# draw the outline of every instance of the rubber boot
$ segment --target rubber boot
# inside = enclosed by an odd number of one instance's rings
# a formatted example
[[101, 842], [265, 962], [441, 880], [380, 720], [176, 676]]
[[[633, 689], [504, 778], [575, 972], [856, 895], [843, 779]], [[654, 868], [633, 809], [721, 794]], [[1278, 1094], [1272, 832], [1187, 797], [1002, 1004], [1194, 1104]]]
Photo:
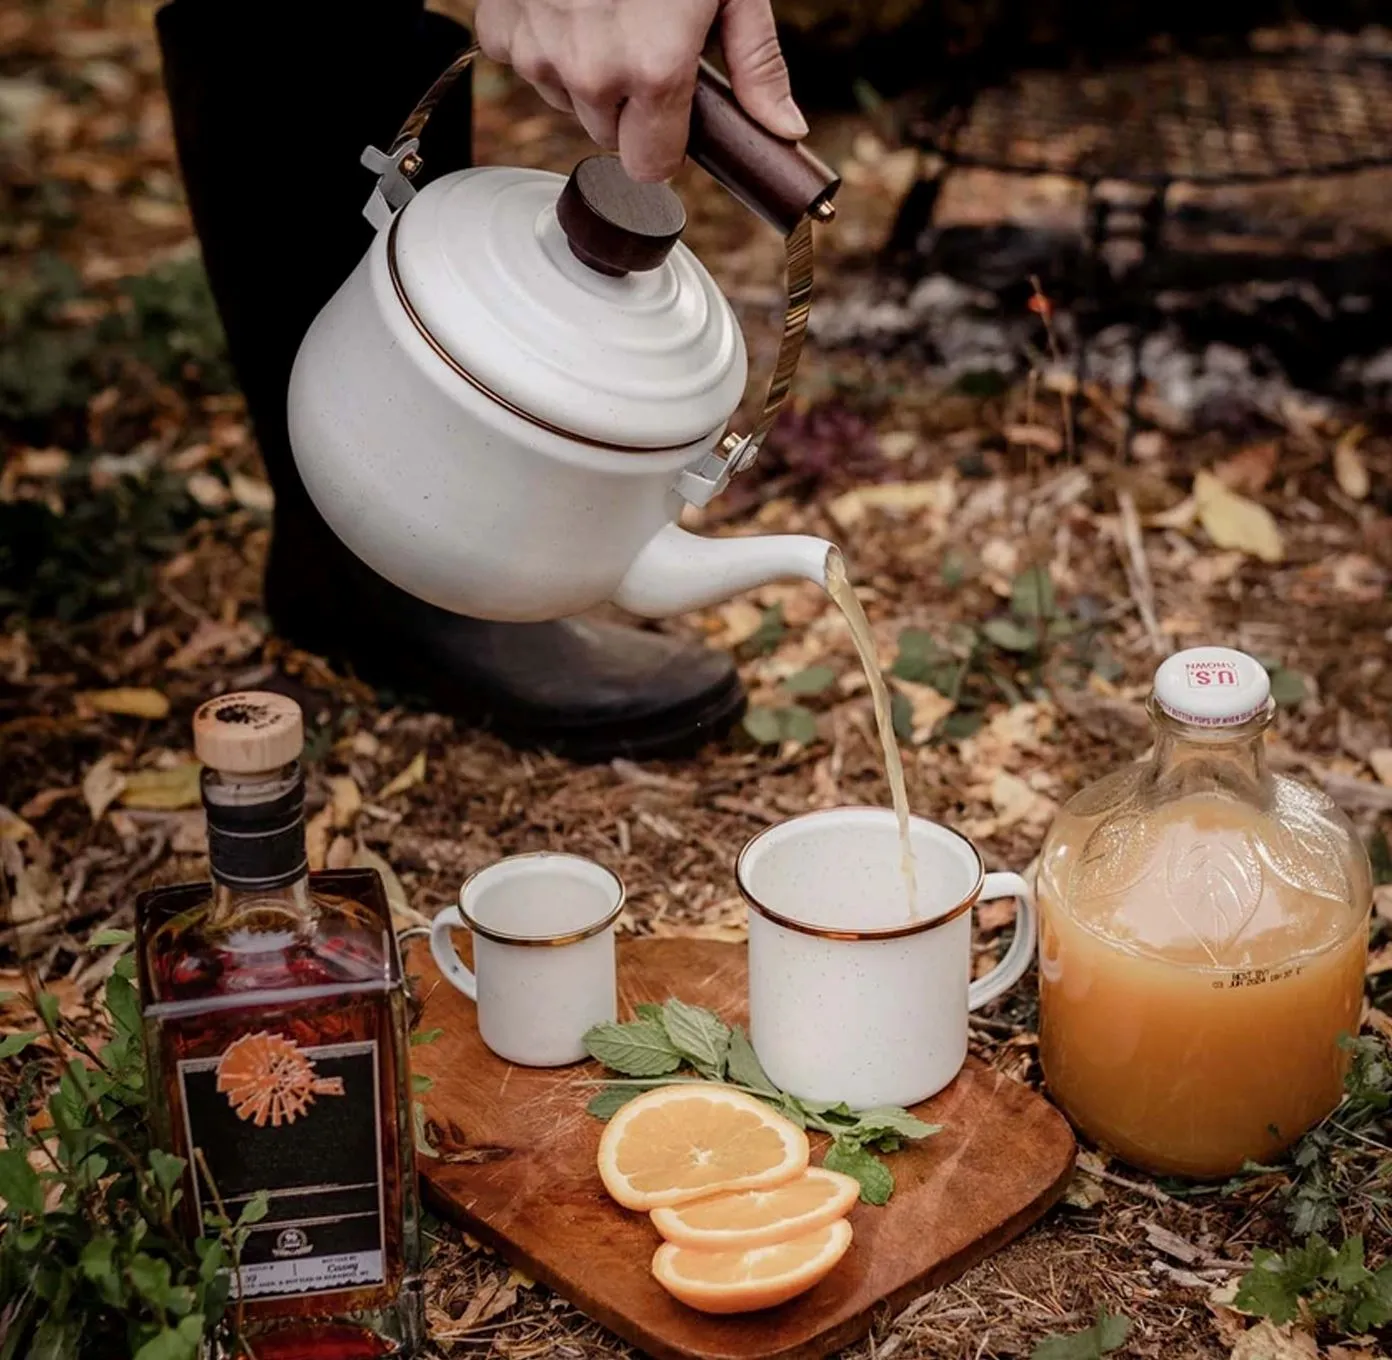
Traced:
[[[288, 443], [286, 404], [289, 374], [298, 346], [310, 323], [366, 252], [373, 231], [361, 214], [374, 180], [358, 161], [364, 146], [387, 147], [418, 98], [468, 41], [467, 30], [415, 0], [360, 0], [352, 6], [297, 0], [175, 0], [158, 11], [157, 24], [180, 164], [211, 287], [275, 495], [273, 535], [265, 588], [267, 610], [280, 636], [349, 668], [370, 683], [492, 729], [516, 746], [543, 747], [583, 760], [686, 754], [728, 729], [744, 709], [744, 694], [730, 658], [658, 633], [581, 619], [538, 624], [503, 624], [467, 619], [424, 603], [384, 581], [343, 546], [317, 513], [299, 478]], [[435, 110], [422, 141], [422, 183], [470, 163], [470, 89], [464, 78]]]

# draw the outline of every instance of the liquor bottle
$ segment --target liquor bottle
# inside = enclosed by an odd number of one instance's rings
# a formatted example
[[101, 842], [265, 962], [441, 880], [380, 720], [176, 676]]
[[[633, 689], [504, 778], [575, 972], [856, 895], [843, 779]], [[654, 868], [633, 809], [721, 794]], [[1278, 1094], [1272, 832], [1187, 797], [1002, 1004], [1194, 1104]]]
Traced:
[[252, 1196], [265, 1192], [270, 1210], [252, 1228], [230, 1278], [229, 1317], [238, 1317], [258, 1360], [350, 1360], [414, 1354], [424, 1329], [419, 1276], [419, 1209], [414, 1167], [404, 974], [382, 883], [371, 869], [308, 873], [304, 827], [303, 724], [299, 706], [280, 694], [243, 691], [211, 700], [195, 713], [194, 732], [207, 819], [211, 881], [156, 889], [138, 898], [136, 931], [155, 1139], [185, 1161], [186, 1231], [203, 1232], [206, 1214], [220, 1210], [233, 1220]]

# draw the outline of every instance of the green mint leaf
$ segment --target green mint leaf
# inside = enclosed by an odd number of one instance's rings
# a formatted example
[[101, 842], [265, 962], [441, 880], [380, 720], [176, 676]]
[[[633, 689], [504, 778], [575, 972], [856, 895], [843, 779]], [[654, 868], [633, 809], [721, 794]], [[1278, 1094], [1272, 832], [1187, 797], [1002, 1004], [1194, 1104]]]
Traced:
[[584, 1036], [584, 1046], [590, 1056], [612, 1070], [631, 1077], [658, 1076], [673, 1072], [682, 1065], [682, 1055], [663, 1026], [647, 1018], [622, 1024], [604, 1023], [592, 1027]]
[[780, 1113], [801, 1129], [806, 1130], [807, 1126], [807, 1116], [796, 1099], [781, 1093], [776, 1098], [772, 1096], [768, 1097], [768, 1102]]
[[1308, 696], [1308, 690], [1304, 677], [1298, 672], [1282, 667], [1270, 673], [1270, 697], [1279, 707], [1298, 707]]
[[135, 936], [133, 931], [127, 929], [105, 928], [98, 931], [87, 940], [87, 949], [95, 949], [128, 945], [134, 941]]
[[195, 1360], [203, 1332], [205, 1319], [203, 1315], [195, 1313], [183, 1318], [176, 1328], [165, 1328], [135, 1352], [133, 1360]]
[[105, 1001], [118, 1033], [130, 1035], [140, 1033], [142, 1029], [142, 1014], [136, 990], [130, 981], [113, 974], [107, 981], [105, 991]]
[[1324, 1277], [1338, 1289], [1345, 1290], [1359, 1286], [1371, 1278], [1371, 1274], [1366, 1267], [1364, 1257], [1364, 1241], [1361, 1235], [1355, 1235], [1348, 1238], [1341, 1244], [1328, 1268], [1324, 1271]]
[[864, 1202], [874, 1205], [884, 1205], [894, 1190], [894, 1178], [888, 1167], [875, 1156], [856, 1144], [845, 1144], [835, 1140], [823, 1159], [824, 1168], [854, 1177], [862, 1187], [860, 1197]]
[[436, 1027], [429, 1030], [415, 1031], [410, 1035], [410, 1046], [415, 1047], [431, 1044], [437, 1041], [444, 1033], [443, 1027]]
[[654, 1003], [638, 1003], [634, 1008], [636, 1018], [655, 1022], [660, 1025], [663, 1019], [663, 1010], [661, 1005]]
[[183, 1159], [165, 1152], [157, 1148], [152, 1148], [148, 1154], [150, 1166], [159, 1187], [167, 1198], [181, 1183], [186, 1163]]
[[51, 992], [41, 991], [36, 998], [37, 1011], [47, 1027], [52, 1028], [56, 1027], [60, 1011], [59, 998]]
[[740, 659], [747, 660], [770, 653], [775, 650], [787, 631], [782, 607], [780, 603], [764, 609], [759, 627], [745, 641], [737, 646], [736, 651]]
[[663, 1008], [663, 1022], [666, 1034], [675, 1048], [704, 1075], [714, 1080], [723, 1080], [730, 1038], [730, 1029], [713, 1012], [674, 999], [668, 999]]
[[1258, 1249], [1254, 1254], [1254, 1267], [1242, 1277], [1234, 1302], [1235, 1307], [1242, 1312], [1267, 1318], [1278, 1325], [1291, 1321], [1298, 1315], [1300, 1291], [1292, 1286], [1282, 1270], [1279, 1254]]
[[1123, 1346], [1131, 1330], [1131, 1321], [1124, 1316], [1110, 1315], [1103, 1309], [1092, 1327], [1077, 1333], [1047, 1337], [1038, 1343], [1031, 1352], [1029, 1360], [1098, 1360]]
[[824, 665], [813, 665], [787, 678], [782, 684], [788, 693], [801, 696], [813, 696], [823, 693], [836, 682], [836, 672], [829, 667]]
[[1025, 653], [1034, 649], [1038, 640], [1033, 630], [1014, 619], [1001, 617], [988, 620], [982, 626], [982, 634], [992, 643], [1003, 650], [1014, 653]]
[[433, 1089], [434, 1081], [430, 1076], [420, 1073], [413, 1073], [411, 1077], [412, 1092], [418, 1095], [424, 1094]]
[[220, 1240], [209, 1238], [199, 1238], [195, 1245], [200, 1262], [199, 1269], [199, 1278], [205, 1283], [211, 1282], [223, 1268], [230, 1267], [230, 1260], [225, 1246]]
[[910, 1140], [927, 1138], [941, 1132], [942, 1125], [929, 1124], [913, 1116], [906, 1110], [896, 1107], [877, 1107], [857, 1112], [857, 1121], [852, 1131], [868, 1142], [887, 1134]]
[[29, 1163], [23, 1146], [17, 1146], [0, 1150], [0, 1200], [4, 1200], [11, 1209], [37, 1215], [43, 1212], [44, 1196], [42, 1184], [37, 1173]]
[[128, 981], [134, 981], [136, 972], [136, 959], [134, 953], [126, 953], [117, 959], [113, 970], [113, 974], [124, 978]]
[[599, 1119], [607, 1121], [624, 1105], [642, 1092], [631, 1087], [610, 1086], [601, 1089], [591, 1098], [586, 1107], [587, 1113]]
[[822, 1102], [802, 1100], [799, 1102], [807, 1112], [835, 1122], [843, 1123], [853, 1127], [857, 1121], [857, 1116], [844, 1101], [832, 1102]]
[[236, 1227], [247, 1227], [263, 1220], [269, 1212], [269, 1197], [266, 1192], [262, 1191], [253, 1195], [244, 1205], [237, 1218]]
[[913, 706], [909, 698], [895, 687], [890, 692], [890, 702], [891, 724], [894, 732], [899, 741], [906, 744], [912, 743], [914, 733]]
[[727, 1075], [731, 1081], [770, 1096], [781, 1096], [780, 1092], [765, 1073], [749, 1039], [741, 1027], [733, 1026], [730, 1031], [727, 1060]]
[[167, 1259], [157, 1258], [142, 1252], [134, 1255], [126, 1268], [127, 1277], [139, 1295], [157, 1310], [164, 1310], [168, 1305], [171, 1293], [171, 1265]]
[[0, 1059], [9, 1058], [21, 1052], [30, 1045], [39, 1041], [43, 1036], [36, 1032], [8, 1034], [0, 1041]]
[[50, 1316], [42, 1322], [35, 1333], [28, 1350], [26, 1360], [70, 1360], [79, 1353], [82, 1329], [81, 1320], [74, 1318], [57, 1318]]
[[84, 1277], [96, 1284], [104, 1299], [113, 1306], [118, 1306], [122, 1297], [121, 1281], [115, 1262], [116, 1239], [107, 1233], [87, 1240], [80, 1253], [78, 1263], [80, 1270]]
[[1018, 574], [1012, 583], [1011, 596], [1011, 611], [1017, 618], [1028, 621], [1052, 618], [1056, 612], [1054, 590], [1048, 566], [1035, 565]]
[[761, 745], [779, 745], [783, 739], [783, 727], [778, 710], [755, 706], [749, 708], [742, 719], [742, 728], [753, 740]]
[[810, 745], [817, 740], [816, 717], [810, 710], [801, 705], [793, 704], [779, 711], [783, 737], [804, 746]]

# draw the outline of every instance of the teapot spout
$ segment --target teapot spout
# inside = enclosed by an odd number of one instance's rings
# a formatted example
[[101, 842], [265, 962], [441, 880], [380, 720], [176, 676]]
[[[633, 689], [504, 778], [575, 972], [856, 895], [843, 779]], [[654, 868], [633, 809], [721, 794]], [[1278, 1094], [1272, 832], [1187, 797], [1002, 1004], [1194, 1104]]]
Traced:
[[835, 550], [830, 542], [807, 535], [779, 535], [727, 538], [705, 538], [668, 523], [645, 545], [615, 592], [612, 602], [635, 615], [651, 618], [664, 618], [721, 602], [749, 589], [781, 580], [808, 579], [825, 589], [828, 555]]

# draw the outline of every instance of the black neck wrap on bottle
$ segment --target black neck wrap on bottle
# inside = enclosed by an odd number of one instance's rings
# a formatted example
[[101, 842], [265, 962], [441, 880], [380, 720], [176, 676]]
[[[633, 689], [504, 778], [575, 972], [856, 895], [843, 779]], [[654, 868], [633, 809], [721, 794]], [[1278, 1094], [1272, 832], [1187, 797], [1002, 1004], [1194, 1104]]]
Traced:
[[213, 880], [239, 891], [271, 890], [295, 882], [308, 872], [304, 818], [304, 775], [298, 775], [291, 787], [266, 801], [229, 805], [208, 794], [205, 771], [204, 801], [207, 818], [210, 863]]

